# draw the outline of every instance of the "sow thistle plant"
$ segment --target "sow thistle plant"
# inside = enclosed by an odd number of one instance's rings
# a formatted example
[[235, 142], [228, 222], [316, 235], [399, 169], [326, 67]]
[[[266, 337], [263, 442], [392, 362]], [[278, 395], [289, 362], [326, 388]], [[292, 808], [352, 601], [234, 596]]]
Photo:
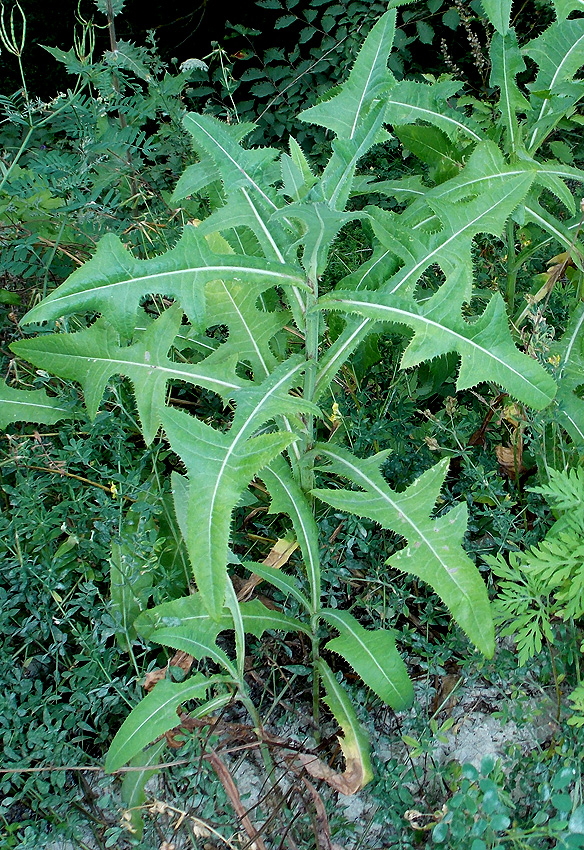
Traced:
[[[557, 162], [536, 160], [537, 149], [583, 94], [574, 56], [584, 39], [584, 19], [565, 18], [578, 4], [557, 0], [558, 21], [521, 51], [510, 23], [510, 0], [484, 0], [485, 11], [495, 31], [491, 45], [492, 87], [499, 92], [494, 121], [483, 125], [455, 104], [458, 82], [397, 82], [387, 67], [395, 26], [395, 2], [371, 30], [345, 83], [298, 117], [333, 136], [331, 158], [318, 175], [301, 147], [291, 138], [288, 152], [244, 146], [252, 124], [228, 125], [204, 113], [184, 116], [198, 158], [177, 181], [175, 203], [195, 194], [208, 197], [211, 212], [201, 223], [187, 226], [176, 246], [164, 254], [139, 261], [113, 233], [102, 238], [92, 259], [25, 315], [24, 324], [57, 323], [56, 331], [13, 343], [13, 353], [61, 378], [80, 382], [89, 416], [95, 417], [109, 381], [118, 374], [131, 381], [144, 440], [149, 445], [161, 431], [187, 474], [172, 473], [175, 513], [193, 570], [196, 591], [139, 613], [132, 626], [143, 639], [214, 662], [217, 675], [195, 674], [180, 682], [162, 680], [131, 712], [112, 743], [105, 766], [112, 772], [141, 754], [150, 743], [177, 724], [177, 707], [190, 702], [199, 717], [227, 704], [235, 693], [260, 731], [261, 721], [245, 680], [246, 637], [272, 630], [303, 633], [312, 647], [314, 711], [322, 697], [342, 729], [341, 745], [347, 763], [343, 791], [355, 792], [372, 777], [367, 738], [343, 685], [321, 655], [323, 646], [341, 656], [377, 696], [395, 710], [406, 709], [414, 693], [392, 629], [365, 629], [351, 612], [327, 607], [321, 584], [317, 515], [320, 504], [368, 518], [404, 539], [404, 547], [388, 559], [389, 566], [420, 578], [435, 590], [474, 646], [488, 657], [494, 653], [494, 631], [486, 587], [463, 546], [467, 515], [465, 503], [440, 516], [434, 512], [449, 464], [441, 460], [399, 493], [388, 485], [382, 471], [387, 451], [361, 459], [342, 444], [342, 428], [333, 433], [321, 426], [333, 403], [335, 377], [368, 335], [401, 332], [408, 341], [399, 365], [406, 370], [450, 352], [459, 356], [458, 391], [490, 381], [522, 404], [540, 411], [553, 403], [558, 384], [545, 368], [514, 345], [502, 294], [493, 292], [483, 312], [473, 316], [473, 238], [481, 233], [513, 240], [514, 226], [533, 221], [545, 239], [571, 245], [577, 264], [581, 255], [574, 223], [554, 217], [542, 204], [541, 191], [550, 189], [571, 212], [575, 203], [564, 181], [583, 181], [584, 173]], [[271, 511], [290, 519], [305, 566], [300, 575], [249, 561], [242, 566], [295, 602], [296, 615], [267, 609], [260, 601], [238, 602], [228, 570], [233, 512], [256, 477], [271, 496]], [[417, 179], [377, 183], [356, 174], [360, 158], [389, 137], [388, 127], [433, 168], [434, 186]], [[372, 257], [323, 295], [320, 288], [332, 243], [347, 222], [361, 222], [375, 234]], [[51, 424], [69, 413], [56, 397], [3, 387], [2, 423], [25, 419]], [[217, 394], [234, 412], [229, 425], [220, 427], [175, 407], [167, 398], [170, 382]], [[584, 424], [572, 369], [569, 383], [561, 390], [556, 412], [576, 439]], [[407, 206], [399, 213], [372, 204], [357, 212], [348, 203], [353, 193], [386, 192]], [[528, 98], [516, 83], [526, 53], [540, 66]], [[345, 323], [336, 338], [326, 324], [332, 312]], [[235, 634], [231, 655], [217, 639], [225, 631]], [[75, 332], [62, 332], [73, 315], [86, 326]], [[424, 275], [437, 269], [442, 283], [431, 287]], [[152, 297], [160, 312], [152, 319]], [[575, 346], [565, 346], [566, 363]]]

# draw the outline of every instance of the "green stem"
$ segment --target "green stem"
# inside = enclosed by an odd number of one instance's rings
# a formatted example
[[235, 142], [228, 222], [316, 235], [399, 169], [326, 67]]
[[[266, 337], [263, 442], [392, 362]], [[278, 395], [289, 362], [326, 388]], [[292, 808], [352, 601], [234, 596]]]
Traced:
[[[315, 310], [318, 298], [318, 285], [316, 275], [312, 278], [309, 282], [311, 286], [311, 291], [307, 297], [305, 324], [305, 354], [307, 362], [304, 387], [304, 399], [311, 401], [315, 398], [319, 350], [319, 313]], [[314, 463], [312, 459], [308, 462], [303, 462], [300, 469], [301, 485], [306, 494], [314, 488]], [[301, 450], [304, 455], [312, 449], [314, 442], [314, 416], [310, 413], [307, 418], [306, 433]]]
[[557, 722], [559, 723], [561, 715], [561, 692], [558, 675], [554, 654], [549, 639], [545, 637], [546, 644], [548, 649], [551, 664], [557, 703], [556, 718]]
[[35, 128], [30, 126], [27, 133], [10, 165], [6, 171], [0, 182], [0, 191], [2, 189], [9, 178], [13, 169], [26, 149], [29, 140]]
[[318, 662], [320, 657], [318, 631], [318, 617], [311, 618], [312, 632], [312, 646], [311, 650], [313, 678], [312, 699], [313, 704], [312, 709], [315, 733], [314, 733], [316, 742], [319, 743], [320, 737], [319, 717], [320, 703], [320, 676], [318, 666]]
[[514, 308], [516, 281], [518, 268], [515, 263], [515, 240], [514, 223], [510, 217], [506, 226], [507, 256], [506, 298], [509, 315], [512, 317], [514, 313]]
[[247, 692], [247, 688], [244, 681], [242, 680], [236, 683], [239, 693], [239, 698], [250, 716], [254, 725], [254, 731], [258, 739], [260, 751], [265, 768], [271, 784], [273, 785], [275, 781], [275, 767], [268, 747], [263, 739], [262, 731], [263, 727], [260, 716], [253, 702]]

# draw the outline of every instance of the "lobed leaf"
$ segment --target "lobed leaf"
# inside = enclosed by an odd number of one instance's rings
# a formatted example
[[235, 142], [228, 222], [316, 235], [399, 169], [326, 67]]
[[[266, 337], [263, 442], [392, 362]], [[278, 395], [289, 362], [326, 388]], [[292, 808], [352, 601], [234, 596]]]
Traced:
[[142, 299], [153, 294], [166, 295], [177, 299], [192, 323], [199, 328], [204, 328], [205, 310], [204, 286], [207, 282], [220, 279], [234, 279], [250, 282], [265, 281], [267, 286], [286, 285], [302, 285], [304, 281], [297, 270], [281, 264], [274, 264], [260, 258], [213, 254], [204, 237], [193, 227], [187, 226], [176, 246], [164, 254], [152, 259], [142, 260], [135, 259], [118, 237], [110, 233], [101, 239], [92, 259], [76, 271], [43, 301], [26, 314], [23, 323], [47, 321], [77, 312], [95, 311], [100, 313], [123, 335], [130, 336], [136, 325], [138, 307]]
[[447, 471], [448, 461], [441, 461], [417, 479], [402, 493], [397, 493], [388, 486], [378, 468], [387, 455], [386, 451], [368, 459], [358, 459], [345, 450], [328, 444], [317, 444], [314, 452], [330, 461], [329, 471], [343, 476], [363, 490], [359, 491], [324, 489], [316, 489], [312, 493], [321, 500], [337, 509], [368, 517], [407, 539], [408, 545], [387, 561], [391, 566], [417, 576], [430, 585], [446, 604], [456, 621], [479, 650], [490, 658], [494, 651], [494, 635], [487, 591], [478, 571], [461, 546], [466, 527], [466, 504], [461, 504], [444, 516], [432, 519], [432, 513]]
[[388, 11], [379, 20], [370, 31], [357, 57], [347, 80], [342, 86], [334, 90], [334, 94], [316, 105], [300, 113], [299, 119], [316, 124], [332, 131], [339, 139], [350, 140], [358, 140], [363, 131], [364, 119], [374, 102], [385, 95], [395, 81], [387, 66], [387, 59], [392, 46], [395, 29], [395, 11]]
[[235, 375], [237, 356], [225, 357], [223, 350], [218, 350], [196, 365], [172, 362], [166, 355], [181, 327], [182, 309], [174, 304], [146, 329], [139, 341], [130, 346], [124, 345], [115, 329], [100, 319], [87, 329], [73, 334], [42, 335], [33, 339], [17, 341], [13, 345], [13, 350], [35, 365], [42, 366], [50, 362], [53, 373], [67, 379], [79, 381], [82, 385], [89, 416], [95, 418], [108, 383], [114, 375], [121, 374], [131, 379], [145, 441], [150, 445], [161, 425], [161, 412], [164, 408], [168, 381], [177, 380], [207, 388], [217, 393], [226, 401], [247, 384]]
[[455, 81], [439, 81], [432, 83], [420, 83], [408, 80], [402, 80], [393, 87], [388, 96], [385, 115], [385, 122], [398, 126], [423, 121], [444, 131], [449, 137], [454, 138], [460, 135], [480, 143], [483, 135], [479, 125], [461, 111], [454, 108], [449, 101], [459, 90], [463, 84]]
[[459, 300], [456, 293], [458, 283], [453, 275], [430, 300], [422, 304], [383, 291], [351, 293], [336, 292], [322, 298], [319, 305], [324, 309], [336, 309], [356, 313], [368, 319], [403, 324], [414, 330], [414, 336], [402, 356], [401, 368], [409, 368], [449, 352], [456, 352], [460, 357], [460, 367], [457, 383], [457, 390], [470, 388], [483, 381], [492, 381], [503, 387], [512, 396], [537, 410], [550, 404], [555, 394], [556, 387], [552, 377], [533, 359], [522, 353], [515, 347], [509, 329], [504, 302], [499, 293], [494, 294], [483, 314], [473, 323], [468, 323], [454, 306]]
[[186, 542], [198, 587], [212, 616], [218, 616], [223, 605], [226, 579], [227, 544], [232, 512], [250, 481], [295, 439], [293, 433], [272, 432], [253, 436], [258, 429], [278, 415], [291, 416], [310, 410], [318, 411], [313, 404], [285, 393], [299, 380], [306, 363], [300, 358], [294, 357], [277, 367], [267, 380], [235, 394], [237, 408], [232, 425], [225, 434], [180, 411], [167, 408], [162, 417], [163, 425], [171, 445], [186, 465], [189, 479], [189, 493]]
[[539, 68], [535, 81], [529, 85], [532, 95], [533, 114], [530, 118], [527, 130], [526, 143], [527, 148], [531, 153], [538, 148], [572, 105], [584, 96], [584, 87], [580, 81], [573, 83], [574, 76], [584, 63], [583, 57], [584, 39], [584, 17], [571, 20], [561, 20], [551, 25], [537, 38], [531, 41], [523, 48], [523, 52], [536, 62]]
[[529, 102], [520, 91], [516, 82], [516, 76], [525, 70], [525, 64], [518, 46], [516, 33], [513, 29], [509, 29], [503, 36], [498, 31], [492, 38], [490, 50], [491, 64], [490, 86], [499, 89], [500, 95], [497, 107], [501, 114], [501, 121], [506, 130], [509, 152], [514, 153], [519, 146], [520, 138], [517, 117], [518, 112], [526, 113], [532, 111]]
[[[22, 390], [11, 387], [2, 381], [0, 385], [0, 428], [5, 429], [8, 425], [18, 422], [29, 422], [50, 425], [62, 420], [72, 418], [74, 413], [63, 406], [61, 401], [57, 398], [49, 397], [44, 390]], [[45, 360], [43, 367], [47, 365]]]

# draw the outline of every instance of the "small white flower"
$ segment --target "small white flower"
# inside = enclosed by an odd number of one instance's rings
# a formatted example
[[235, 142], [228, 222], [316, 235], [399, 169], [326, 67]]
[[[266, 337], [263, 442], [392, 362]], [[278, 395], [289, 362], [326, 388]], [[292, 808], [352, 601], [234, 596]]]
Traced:
[[186, 73], [192, 70], [197, 69], [208, 70], [208, 65], [202, 60], [194, 58], [190, 58], [181, 63], [180, 68], [180, 73]]

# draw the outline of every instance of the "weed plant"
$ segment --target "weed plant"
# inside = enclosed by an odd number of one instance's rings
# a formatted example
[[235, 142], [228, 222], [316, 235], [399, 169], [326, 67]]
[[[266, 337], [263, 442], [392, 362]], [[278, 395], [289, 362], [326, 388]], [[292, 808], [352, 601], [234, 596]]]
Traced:
[[[226, 829], [223, 795], [213, 812], [200, 796], [181, 808], [166, 784], [164, 797], [148, 809], [145, 785], [171, 746], [191, 741], [179, 754], [214, 767], [250, 841], [258, 839], [220, 760], [233, 729], [260, 755], [273, 789], [258, 816], [272, 832], [318, 847], [345, 824], [327, 820], [311, 782], [322, 779], [336, 792], [355, 793], [373, 778], [366, 721], [372, 705], [406, 716], [416, 678], [444, 675], [449, 664], [476, 664], [468, 642], [489, 657], [495, 646], [487, 589], [471, 555], [499, 552], [493, 574], [519, 583], [521, 562], [501, 554], [542, 537], [548, 520], [541, 497], [555, 481], [573, 482], [576, 472], [549, 472], [549, 465], [577, 466], [582, 445], [581, 218], [570, 190], [583, 176], [553, 134], [578, 123], [577, 105], [584, 92], [571, 56], [584, 36], [576, 4], [555, 3], [556, 22], [520, 49], [507, 3], [483, 2], [491, 30], [491, 99], [474, 101], [449, 79], [397, 80], [388, 66], [396, 14], [387, 10], [369, 33], [346, 82], [299, 116], [332, 142], [332, 154], [321, 170], [292, 137], [287, 152], [242, 144], [251, 127], [196, 112], [183, 116], [197, 155], [169, 198], [168, 187], [187, 155], [181, 97], [192, 68], [166, 75], [153, 51], [119, 43], [102, 62], [92, 61], [90, 23], [71, 52], [51, 51], [79, 76], [76, 88], [44, 114], [27, 95], [6, 102], [12, 126], [21, 127], [3, 174], [8, 230], [7, 323], [16, 328], [19, 298], [30, 308], [21, 324], [39, 335], [12, 343], [11, 382], [2, 387], [2, 424], [33, 421], [41, 431], [10, 429], [2, 471], [6, 508], [2, 537], [7, 562], [3, 621], [10, 660], [5, 715], [28, 719], [6, 727], [6, 762], [19, 767], [75, 762], [82, 751], [97, 762], [126, 710], [131, 709], [111, 744], [106, 766], [112, 772], [131, 762], [120, 793], [127, 812], [121, 827], [111, 815], [118, 803], [113, 780], [103, 777], [99, 804], [85, 781], [60, 770], [46, 775], [3, 773], [5, 840], [31, 842], [59, 833], [85, 842], [66, 807], [93, 821], [96, 842], [105, 846], [154, 843], [157, 829], [179, 823], [193, 842], [199, 828]], [[433, 799], [415, 790], [415, 773], [390, 760], [380, 772], [376, 793], [388, 800], [384, 822], [403, 848], [429, 841], [454, 848], [470, 830], [474, 850], [504, 846], [581, 847], [584, 834], [573, 745], [553, 744], [545, 779], [518, 816], [508, 774], [493, 762], [438, 771], [443, 792]], [[271, 729], [284, 728], [285, 704], [305, 717], [309, 702], [312, 742], [273, 741]], [[410, 152], [409, 174], [376, 173], [382, 144]], [[578, 629], [577, 557], [567, 585], [553, 591]], [[52, 286], [105, 229], [118, 231], [102, 237], [92, 258], [49, 295]], [[451, 727], [433, 714], [414, 741], [428, 748]], [[345, 762], [321, 760], [317, 737], [336, 737]], [[84, 178], [69, 174], [88, 138], [94, 146]], [[32, 142], [47, 128], [59, 155], [33, 152]], [[518, 298], [560, 243], [562, 250], [522, 303]], [[140, 702], [138, 681], [157, 670], [158, 682]], [[18, 59], [24, 46], [9, 27], [2, 36]], [[180, 772], [169, 774], [180, 794], [194, 793]], [[540, 491], [525, 490], [524, 477], [537, 469]], [[525, 56], [539, 67], [524, 84]], [[260, 579], [267, 594], [246, 599]], [[35, 278], [37, 295], [28, 303], [28, 278]], [[555, 545], [557, 527], [537, 551]]]

